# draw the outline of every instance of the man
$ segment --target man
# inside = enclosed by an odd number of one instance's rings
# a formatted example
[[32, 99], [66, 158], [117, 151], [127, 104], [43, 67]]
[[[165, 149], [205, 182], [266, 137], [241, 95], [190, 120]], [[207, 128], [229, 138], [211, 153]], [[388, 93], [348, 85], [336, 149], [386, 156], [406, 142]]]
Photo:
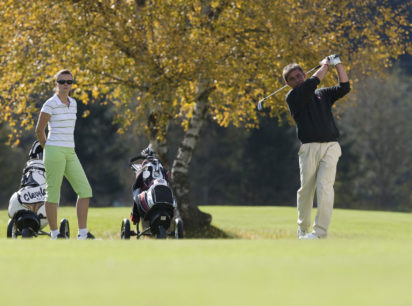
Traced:
[[[334, 200], [334, 192], [333, 187], [338, 159], [341, 155], [341, 149], [338, 142], [339, 132], [335, 124], [331, 108], [336, 100], [346, 95], [350, 90], [349, 79], [338, 56], [333, 55], [323, 59], [320, 63], [321, 67], [308, 79], [300, 66], [296, 64], [287, 65], [283, 71], [283, 77], [287, 85], [293, 88], [286, 94], [286, 101], [297, 126], [297, 135], [302, 144], [299, 151], [299, 161], [301, 186], [297, 193], [298, 227], [298, 239], [313, 239], [326, 238], [331, 218]], [[332, 87], [317, 89], [317, 87], [326, 75], [330, 65], [335, 66], [338, 75], [339, 85]], [[313, 226], [313, 231], [309, 232], [315, 189], [316, 191], [318, 211]]]

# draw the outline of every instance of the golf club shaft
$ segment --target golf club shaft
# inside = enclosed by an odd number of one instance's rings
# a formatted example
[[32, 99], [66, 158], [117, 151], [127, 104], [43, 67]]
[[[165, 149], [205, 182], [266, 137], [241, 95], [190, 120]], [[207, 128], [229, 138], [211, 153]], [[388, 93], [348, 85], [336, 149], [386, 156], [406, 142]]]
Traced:
[[317, 69], [321, 67], [321, 65], [317, 65], [317, 66], [313, 68], [306, 72], [306, 74], [308, 74]]
[[[279, 92], [287, 87], [288, 87], [288, 85], [284, 85], [284, 86], [280, 88], [264, 98], [259, 101], [258, 104], [260, 104], [261, 103], [275, 94]], [[317, 69], [321, 67], [321, 65], [319, 65], [315, 67], [306, 72], [306, 74], [308, 74]]]

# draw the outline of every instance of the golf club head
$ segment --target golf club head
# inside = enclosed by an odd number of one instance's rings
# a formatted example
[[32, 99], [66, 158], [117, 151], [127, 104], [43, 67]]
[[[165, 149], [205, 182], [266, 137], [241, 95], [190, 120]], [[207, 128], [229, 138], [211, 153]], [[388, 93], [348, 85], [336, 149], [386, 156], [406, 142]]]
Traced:
[[259, 101], [257, 106], [257, 110], [260, 111], [264, 110], [263, 109], [263, 105], [264, 99], [263, 99]]

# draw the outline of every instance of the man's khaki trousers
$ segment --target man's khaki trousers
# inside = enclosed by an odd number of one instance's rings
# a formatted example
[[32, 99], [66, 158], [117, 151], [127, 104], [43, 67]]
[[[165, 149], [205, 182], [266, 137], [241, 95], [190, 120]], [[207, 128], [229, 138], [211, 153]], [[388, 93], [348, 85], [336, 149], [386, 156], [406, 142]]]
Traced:
[[328, 229], [331, 219], [334, 200], [334, 191], [333, 187], [335, 180], [337, 163], [341, 154], [341, 149], [338, 142], [330, 142], [326, 143], [310, 143], [302, 144], [299, 151], [299, 161], [301, 186], [297, 193], [298, 229], [301, 233], [308, 233], [310, 228], [313, 203], [315, 191], [316, 189], [317, 203], [317, 213], [313, 227], [313, 233], [322, 238], [327, 238]]

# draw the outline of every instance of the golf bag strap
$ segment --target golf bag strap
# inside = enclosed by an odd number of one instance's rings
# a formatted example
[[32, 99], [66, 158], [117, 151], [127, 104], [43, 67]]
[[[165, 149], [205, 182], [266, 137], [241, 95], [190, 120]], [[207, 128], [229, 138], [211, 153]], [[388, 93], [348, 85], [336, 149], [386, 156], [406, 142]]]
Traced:
[[26, 174], [28, 171], [33, 170], [39, 170], [45, 172], [45, 168], [33, 166], [28, 166], [30, 167], [26, 167], [23, 172], [23, 174]]

